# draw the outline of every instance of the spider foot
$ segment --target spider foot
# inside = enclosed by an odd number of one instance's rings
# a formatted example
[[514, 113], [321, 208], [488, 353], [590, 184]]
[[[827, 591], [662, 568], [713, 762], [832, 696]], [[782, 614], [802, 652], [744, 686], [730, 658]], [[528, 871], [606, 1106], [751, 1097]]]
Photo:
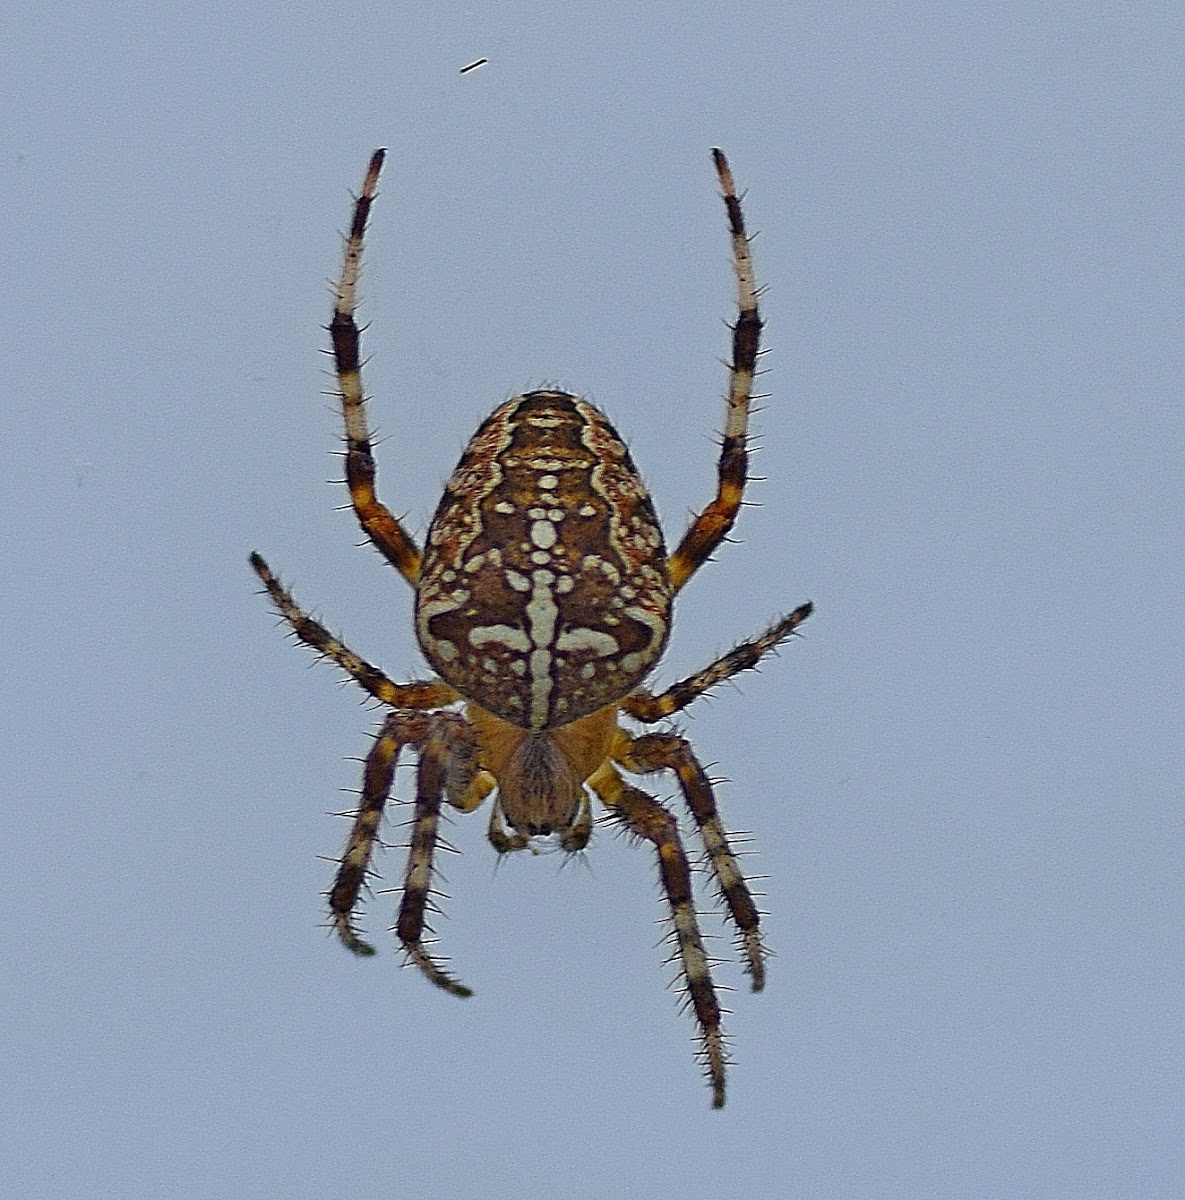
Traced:
[[331, 912], [331, 923], [334, 930], [347, 949], [361, 957], [371, 957], [377, 954], [376, 948], [359, 936], [353, 927], [349, 915], [344, 913]]
[[703, 1029], [702, 1033], [701, 1056], [704, 1063], [705, 1073], [712, 1090], [712, 1108], [722, 1108], [725, 1103], [725, 1073], [727, 1061], [723, 1037], [719, 1027]]
[[768, 952], [762, 943], [759, 930], [753, 929], [741, 932], [739, 939], [745, 962], [744, 971], [750, 976], [752, 992], [761, 992], [765, 984], [765, 962]]
[[474, 991], [448, 974], [441, 965], [434, 960], [420, 942], [404, 943], [404, 945], [409, 961], [415, 964], [433, 984], [453, 995], [464, 998], [472, 996]]

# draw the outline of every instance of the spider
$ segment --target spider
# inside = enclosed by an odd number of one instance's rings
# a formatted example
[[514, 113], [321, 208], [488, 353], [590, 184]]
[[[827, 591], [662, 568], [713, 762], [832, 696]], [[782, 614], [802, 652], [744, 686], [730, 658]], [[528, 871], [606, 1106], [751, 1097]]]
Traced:
[[583, 397], [550, 388], [516, 395], [495, 409], [474, 434], [449, 481], [420, 549], [376, 493], [355, 311], [363, 238], [386, 151], [375, 151], [354, 210], [329, 329], [345, 429], [345, 474], [353, 509], [367, 538], [413, 588], [417, 640], [436, 675], [398, 684], [339, 641], [300, 607], [257, 552], [249, 560], [294, 637], [331, 661], [389, 711], [366, 757], [360, 800], [328, 900], [332, 926], [348, 949], [361, 956], [375, 953], [354, 924], [399, 756], [412, 747], [419, 757], [408, 857], [395, 931], [408, 957], [433, 984], [458, 997], [472, 995], [428, 948], [428, 916], [435, 910], [434, 861], [442, 803], [467, 813], [489, 800], [489, 839], [498, 854], [536, 848], [548, 837], [565, 852], [583, 851], [592, 835], [592, 795], [634, 839], [652, 844], [670, 916], [673, 953], [698, 1030], [701, 1056], [716, 1108], [724, 1104], [726, 1055], [718, 1000], [694, 905], [691, 869], [675, 817], [663, 804], [622, 776], [674, 772], [755, 992], [765, 985], [765, 956], [757, 908], [720, 819], [710, 780], [688, 741], [672, 732], [631, 733], [619, 717], [649, 726], [679, 712], [710, 689], [756, 663], [791, 636], [813, 609], [804, 603], [761, 634], [660, 693], [642, 687], [667, 646], [674, 596], [713, 553], [735, 523], [747, 474], [747, 424], [761, 328], [750, 246], [732, 176], [723, 152], [712, 151], [730, 226], [738, 305], [716, 494], [669, 555], [650, 497], [621, 438], [601, 412]]

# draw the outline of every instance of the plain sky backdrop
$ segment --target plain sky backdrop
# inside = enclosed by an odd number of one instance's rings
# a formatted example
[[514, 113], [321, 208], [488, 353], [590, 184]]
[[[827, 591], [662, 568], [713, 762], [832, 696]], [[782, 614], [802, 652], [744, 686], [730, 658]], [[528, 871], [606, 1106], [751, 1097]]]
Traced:
[[[287, 4], [57, 4], [11, 10], [0, 49], [0, 254], [9, 365], [1, 415], [4, 839], [0, 995], [0, 1158], [6, 1195], [38, 1198], [426, 1198], [1178, 1198], [1185, 1194], [1182, 616], [1185, 12], [1179, 3]], [[771, 351], [753, 501], [730, 544], [686, 591], [658, 682], [675, 680], [805, 598], [817, 604], [802, 640], [680, 721], [717, 776], [726, 821], [749, 834], [775, 957], [764, 995], [747, 992], [726, 935], [718, 941], [734, 1057], [728, 1107], [712, 1112], [663, 958], [654, 856], [600, 828], [583, 865], [521, 854], [496, 870], [482, 815], [453, 822], [442, 948], [477, 996], [461, 1003], [399, 967], [387, 894], [365, 909], [380, 956], [355, 961], [320, 926], [342, 822], [376, 716], [277, 630], [245, 561], [258, 548], [311, 608], [398, 679], [421, 673], [406, 587], [360, 539], [335, 478], [338, 431], [320, 350], [351, 195], [377, 145], [390, 147], [363, 280], [382, 496], [421, 533], [460, 450], [481, 418], [508, 394], [548, 382], [592, 396], [628, 438], [673, 541], [711, 493], [732, 296], [726, 228], [708, 148], [722, 145], [746, 194]]]

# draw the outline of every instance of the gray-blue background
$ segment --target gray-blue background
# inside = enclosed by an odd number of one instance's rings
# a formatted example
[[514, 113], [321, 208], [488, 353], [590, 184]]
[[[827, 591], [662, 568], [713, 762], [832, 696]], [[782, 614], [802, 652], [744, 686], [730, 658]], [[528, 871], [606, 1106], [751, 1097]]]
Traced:
[[[0, 1141], [6, 1190], [23, 1197], [1178, 1197], [1185, 1193], [1182, 1123], [1182, 110], [1183, 15], [1178, 4], [229, 4], [47, 4], [5, 21], [0, 149], [0, 249], [8, 365], [3, 420], [3, 931], [0, 935]], [[359, 539], [334, 478], [337, 429], [319, 351], [351, 191], [375, 145], [391, 147], [363, 287], [382, 494], [420, 532], [467, 436], [495, 402], [550, 381], [596, 398], [630, 441], [673, 539], [711, 491], [732, 294], [725, 223], [707, 150], [723, 145], [747, 194], [772, 350], [756, 485], [739, 536], [686, 592], [661, 682], [673, 680], [806, 597], [818, 604], [803, 641], [687, 717], [732, 827], [753, 832], [775, 958], [766, 994], [750, 996], [729, 953], [734, 1063], [728, 1108], [713, 1113], [655, 946], [661, 912], [651, 855], [600, 831], [582, 866], [520, 855], [495, 874], [482, 816], [453, 824], [444, 948], [477, 996], [462, 1004], [397, 968], [387, 895], [366, 910], [383, 955], [356, 962], [318, 928], [343, 824], [323, 814], [347, 806], [374, 717], [275, 630], [245, 560], [258, 547], [311, 607], [398, 678], [420, 672], [405, 586]]]

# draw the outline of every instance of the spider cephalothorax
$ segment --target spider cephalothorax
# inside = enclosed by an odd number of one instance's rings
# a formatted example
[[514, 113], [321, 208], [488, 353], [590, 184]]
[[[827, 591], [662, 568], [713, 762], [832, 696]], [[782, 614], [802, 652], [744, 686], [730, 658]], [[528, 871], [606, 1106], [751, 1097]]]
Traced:
[[764, 955], [756, 908], [720, 820], [710, 781], [687, 741], [672, 733], [633, 734], [619, 723], [622, 715], [645, 725], [668, 718], [787, 639], [812, 610], [807, 603], [689, 678], [656, 695], [640, 686], [663, 654], [670, 631], [674, 596], [720, 543], [734, 523], [746, 478], [748, 414], [761, 328], [748, 242], [732, 178], [722, 152], [712, 152], [729, 214], [739, 304], [716, 497], [693, 522], [673, 553], [669, 554], [651, 501], [624, 443], [602, 413], [582, 397], [547, 389], [515, 396], [494, 410], [470, 441], [437, 507], [422, 552], [374, 493], [375, 471], [360, 375], [356, 291], [363, 236], [384, 154], [373, 156], [349, 235], [330, 328], [346, 432], [346, 476], [354, 509], [368, 538], [414, 588], [416, 637], [437, 675], [429, 680], [397, 685], [307, 616], [256, 553], [250, 563], [298, 638], [333, 661], [390, 711], [366, 760], [360, 803], [329, 899], [332, 923], [350, 950], [374, 953], [355, 931], [354, 914], [368, 874], [398, 757], [408, 745], [418, 752], [417, 786], [407, 868], [395, 931], [409, 956], [434, 983], [457, 995], [470, 995], [429, 952], [424, 942], [441, 805], [469, 812], [491, 797], [489, 839], [500, 854], [529, 847], [533, 838], [552, 836], [567, 851], [583, 850], [591, 837], [593, 794], [629, 833], [654, 845], [686, 990], [697, 1022], [715, 1106], [724, 1102], [725, 1061], [719, 1006], [694, 908], [691, 871], [675, 819], [663, 805], [621, 776], [674, 771], [726, 912], [735, 927], [754, 991], [764, 985]]

